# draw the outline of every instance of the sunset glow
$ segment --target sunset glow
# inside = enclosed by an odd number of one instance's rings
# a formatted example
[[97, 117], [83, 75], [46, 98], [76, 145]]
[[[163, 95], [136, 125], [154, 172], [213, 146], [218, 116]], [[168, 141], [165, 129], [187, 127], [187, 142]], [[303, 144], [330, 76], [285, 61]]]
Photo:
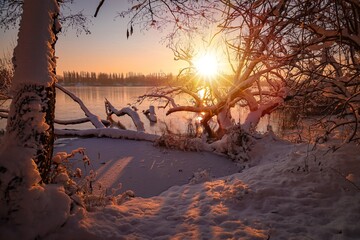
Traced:
[[210, 54], [208, 53], [203, 55], [202, 55], [197, 58], [195, 58], [193, 62], [195, 67], [198, 74], [206, 78], [206, 79], [210, 79], [218, 74], [218, 62], [217, 58], [214, 54]]

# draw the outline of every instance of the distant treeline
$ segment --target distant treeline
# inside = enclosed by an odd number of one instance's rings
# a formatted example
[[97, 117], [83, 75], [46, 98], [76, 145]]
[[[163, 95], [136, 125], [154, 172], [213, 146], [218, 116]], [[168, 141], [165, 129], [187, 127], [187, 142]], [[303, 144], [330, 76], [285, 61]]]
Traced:
[[114, 85], [121, 86], [158, 86], [165, 85], [174, 79], [173, 74], [155, 73], [145, 75], [140, 73], [136, 73], [130, 72], [125, 74], [123, 73], [102, 73], [88, 72], [80, 71], [82, 72], [68, 71], [64, 71], [63, 76], [58, 77], [59, 83], [63, 85], [81, 85], [104, 86]]

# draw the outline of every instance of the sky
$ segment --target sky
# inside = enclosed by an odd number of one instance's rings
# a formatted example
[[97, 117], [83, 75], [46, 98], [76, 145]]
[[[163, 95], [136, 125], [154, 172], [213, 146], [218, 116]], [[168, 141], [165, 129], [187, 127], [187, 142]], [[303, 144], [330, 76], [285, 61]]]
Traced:
[[[165, 34], [155, 30], [141, 31], [137, 28], [134, 28], [134, 33], [128, 40], [126, 36], [127, 26], [129, 19], [125, 18], [116, 17], [118, 12], [128, 9], [130, 5], [126, 0], [107, 0], [101, 8], [97, 18], [90, 17], [91, 21], [89, 25], [91, 35], [82, 34], [78, 36], [75, 31], [68, 29], [65, 34], [60, 34], [56, 47], [56, 54], [58, 58], [57, 65], [57, 74], [62, 75], [63, 71], [80, 71], [114, 73], [124, 73], [131, 72], [148, 74], [158, 72], [177, 74], [183, 65], [185, 64], [175, 61], [172, 51], [165, 46], [161, 41]], [[8, 55], [12, 53], [12, 48], [16, 45], [17, 33], [16, 29], [6, 30], [0, 29], [0, 56]], [[73, 12], [77, 10], [83, 10], [84, 15], [93, 16], [100, 0], [93, 0], [81, 1], [77, 0], [71, 7]]]

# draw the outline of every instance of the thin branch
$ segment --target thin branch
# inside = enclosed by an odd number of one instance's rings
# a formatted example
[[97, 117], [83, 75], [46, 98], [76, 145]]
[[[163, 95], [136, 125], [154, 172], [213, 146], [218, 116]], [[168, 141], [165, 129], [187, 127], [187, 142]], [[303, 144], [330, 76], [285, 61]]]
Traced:
[[97, 8], [96, 9], [94, 16], [95, 17], [97, 17], [99, 11], [105, 1], [106, 0], [101, 0]]

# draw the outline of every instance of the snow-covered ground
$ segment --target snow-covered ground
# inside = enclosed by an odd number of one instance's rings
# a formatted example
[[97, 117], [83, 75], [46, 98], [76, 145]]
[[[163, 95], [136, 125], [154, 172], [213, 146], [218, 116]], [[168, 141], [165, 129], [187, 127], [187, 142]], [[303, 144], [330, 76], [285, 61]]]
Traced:
[[74, 164], [73, 168], [80, 167], [85, 176], [87, 171], [94, 170], [97, 174], [96, 181], [94, 185], [95, 190], [101, 184], [102, 188], [110, 190], [117, 187], [122, 184], [120, 191], [133, 190], [136, 196], [145, 197], [150, 197], [158, 195], [169, 188], [175, 185], [183, 185], [195, 180], [194, 173], [201, 172], [207, 173], [206, 179], [216, 178], [226, 176], [238, 172], [240, 168], [223, 156], [220, 156], [206, 152], [192, 152], [174, 151], [163, 148], [154, 147], [153, 142], [104, 138], [100, 139], [99, 138], [77, 139], [59, 139], [56, 144], [55, 152], [70, 152], [75, 149], [85, 147], [85, 153], [89, 157], [91, 164], [85, 170], [81, 155], [76, 156], [71, 160]]
[[360, 147], [352, 144], [346, 145], [335, 152], [328, 151], [330, 144], [321, 145], [313, 152], [308, 144], [294, 144], [275, 139], [270, 135], [260, 140], [254, 145], [250, 154], [252, 159], [241, 167], [222, 156], [209, 153], [191, 152], [182, 152], [154, 147], [151, 142], [107, 139], [64, 139], [58, 141], [55, 151], [70, 151], [79, 147], [84, 147], [92, 162], [91, 167], [98, 172], [98, 180], [103, 188], [113, 188], [122, 183], [121, 192], [131, 188], [137, 196], [119, 205], [111, 205], [87, 212], [80, 208], [74, 212], [64, 226], [57, 231], [47, 236], [47, 239], [277, 239], [317, 239], [329, 240], [342, 239], [360, 239]]

